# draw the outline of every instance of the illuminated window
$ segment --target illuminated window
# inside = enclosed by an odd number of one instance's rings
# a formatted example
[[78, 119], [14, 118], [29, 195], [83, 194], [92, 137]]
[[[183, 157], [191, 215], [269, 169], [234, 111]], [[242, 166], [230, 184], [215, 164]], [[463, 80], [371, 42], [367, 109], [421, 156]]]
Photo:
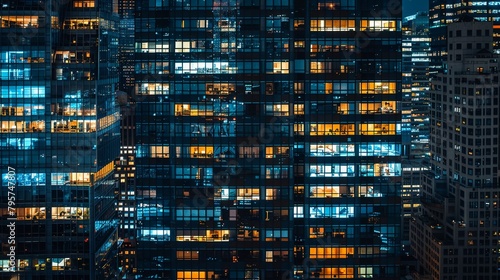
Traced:
[[78, 173], [72, 172], [74, 173], [52, 173], [51, 176], [51, 184], [54, 185], [85, 185], [90, 183], [90, 174], [92, 173]]
[[364, 278], [373, 278], [373, 268], [371, 267], [358, 267], [358, 276]]
[[311, 61], [310, 64], [310, 73], [331, 73], [332, 71], [332, 63], [330, 62], [315, 61]]
[[361, 20], [361, 30], [372, 31], [396, 31], [396, 21], [394, 20]]
[[310, 31], [354, 31], [355, 29], [355, 20], [311, 20], [310, 23]]
[[365, 177], [369, 177], [390, 176], [399, 176], [401, 173], [401, 164], [399, 163], [376, 163], [374, 164], [361, 164], [360, 167], [360, 176]]
[[297, 115], [304, 115], [305, 113], [304, 108], [304, 104], [294, 104], [294, 114]]
[[[14, 209], [14, 217], [19, 220], [32, 220], [30, 219], [37, 220], [43, 220], [47, 218], [46, 215], [46, 208], [44, 207], [18, 207]], [[0, 210], [0, 214], [5, 217], [10, 216], [12, 216], [13, 210], [10, 208], [5, 207]]]
[[38, 16], [24, 16], [21, 15], [17, 16], [0, 16], [1, 25], [0, 28], [37, 28], [38, 26]]
[[325, 227], [310, 227], [309, 230], [309, 238], [323, 238], [325, 233], [324, 228]]
[[352, 257], [354, 253], [354, 248], [352, 247], [311, 247], [309, 251], [310, 257], [312, 259], [326, 259], [345, 258]]
[[213, 157], [214, 149], [213, 147], [209, 146], [191, 146], [190, 149], [190, 157], [193, 158], [209, 158]]
[[310, 124], [310, 135], [312, 136], [337, 135], [355, 135], [355, 128], [354, 124]]
[[276, 104], [274, 105], [265, 105], [266, 114], [270, 115], [279, 116], [288, 116], [289, 114], [289, 105], [287, 104]]
[[359, 124], [359, 131], [361, 135], [394, 135], [399, 134], [396, 124], [392, 123], [368, 123], [364, 124]]
[[64, 120], [53, 120], [55, 121], [51, 121], [51, 132], [66, 133], [86, 133], [95, 132], [96, 130], [96, 121], [94, 120], [72, 120], [68, 121]]
[[207, 83], [206, 86], [206, 94], [209, 95], [227, 95], [235, 92], [235, 84], [229, 83]]
[[52, 210], [52, 217], [50, 217], [54, 220], [59, 219], [66, 219], [77, 220], [88, 219], [89, 217], [89, 208], [83, 207], [52, 207], [51, 212]]
[[190, 52], [191, 42], [189, 41], [176, 41], [175, 44], [175, 51], [176, 53], [181, 52]]
[[177, 251], [176, 254], [176, 258], [179, 260], [198, 260], [199, 258], [199, 251]]
[[350, 197], [352, 193], [352, 192], [348, 186], [311, 186], [310, 189], [310, 193], [309, 193], [311, 198], [326, 198], [345, 197]]
[[238, 189], [237, 192], [237, 200], [260, 200], [259, 193], [261, 191], [257, 188], [247, 188], [243, 189]]
[[401, 155], [401, 146], [400, 144], [390, 143], [362, 143], [360, 144], [359, 145], [359, 155], [362, 156], [397, 156]]
[[304, 94], [304, 83], [302, 82], [295, 82], [294, 85], [294, 93], [297, 94]]
[[80, 1], [82, 0], [77, 0], [76, 2], [75, 0], [73, 6], [76, 8], [94, 8], [95, 6], [95, 1], [91, 0], [86, 0]]
[[151, 146], [150, 149], [151, 157], [154, 158], [168, 158], [169, 156], [169, 147], [167, 146]]
[[168, 83], [137, 83], [136, 86], [136, 93], [139, 95], [164, 95], [169, 94], [169, 91], [170, 87]]
[[273, 62], [273, 66], [272, 73], [279, 74], [288, 74], [289, 72], [289, 62], [284, 61], [286, 62]]
[[30, 121], [32, 122], [26, 121], [1, 121], [0, 124], [2, 133], [16, 133], [37, 132], [44, 132], [45, 130], [45, 122], [43, 121]]
[[184, 104], [175, 104], [175, 115], [178, 116], [213, 116], [214, 112], [213, 103], [209, 102], [204, 102], [206, 103]]
[[[170, 48], [169, 42], [167, 41], [164, 42], [160, 41], [156, 41], [152, 42], [136, 42], [135, 45], [135, 52], [152, 53], [168, 53]], [[178, 52], [177, 49], [177, 41], [176, 44], [176, 52]]]
[[213, 272], [197, 271], [177, 271], [177, 279], [190, 280], [202, 280], [211, 279], [212, 275], [214, 275], [214, 273]]
[[304, 135], [304, 133], [305, 125], [302, 123], [296, 124], [298, 123], [294, 124], [294, 134], [297, 135]]
[[315, 272], [315, 273], [317, 277], [315, 278], [326, 279], [347, 279], [354, 278], [354, 268], [350, 267], [323, 267], [325, 268], [321, 268], [319, 272]]
[[278, 189], [266, 189], [265, 192], [266, 190], [266, 195], [265, 199], [268, 200], [273, 200], [277, 199], [277, 198], [279, 191]]
[[[176, 241], [187, 242], [195, 241], [202, 242], [225, 242], [229, 241], [229, 230], [198, 230], [192, 229], [194, 230], [177, 230]], [[205, 219], [205, 217], [201, 217], [203, 222]]]
[[324, 143], [326, 144], [311, 144], [310, 147], [310, 155], [313, 156], [321, 157], [342, 156], [354, 156], [355, 154], [355, 146], [352, 144], [330, 144]]
[[396, 82], [362, 82], [359, 84], [360, 90], [360, 94], [396, 94]]
[[266, 150], [266, 154], [265, 157], [268, 158], [284, 157], [288, 157], [289, 155], [289, 147], [285, 146], [267, 146], [265, 152]]
[[73, 19], [65, 20], [63, 24], [63, 28], [66, 29], [97, 29], [99, 25], [99, 20], [97, 19], [88, 18], [84, 19]]
[[360, 114], [388, 114], [395, 113], [396, 111], [396, 102], [394, 101], [384, 101], [382, 102], [381, 102], [360, 103], [358, 108]]
[[334, 10], [338, 9], [339, 3], [337, 2], [321, 2], [317, 4], [317, 9], [320, 10]]
[[294, 30], [304, 30], [305, 22], [304, 20], [294, 20]]
[[210, 23], [210, 21], [208, 20], [197, 20], [197, 27], [200, 28], [208, 28]]

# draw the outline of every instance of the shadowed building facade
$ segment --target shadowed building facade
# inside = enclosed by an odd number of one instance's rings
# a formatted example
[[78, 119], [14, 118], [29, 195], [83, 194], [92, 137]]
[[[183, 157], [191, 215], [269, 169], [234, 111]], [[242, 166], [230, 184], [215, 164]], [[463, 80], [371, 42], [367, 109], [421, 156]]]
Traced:
[[447, 32], [448, 52], [447, 65], [448, 73], [436, 75], [431, 81], [430, 98], [430, 131], [431, 169], [422, 176], [421, 214], [415, 216], [410, 226], [410, 236], [412, 252], [419, 260], [419, 279], [499, 279], [499, 270], [498, 253], [499, 247], [498, 202], [499, 192], [498, 163], [499, 103], [499, 91], [498, 56], [493, 53], [493, 27], [491, 22], [478, 22], [470, 18], [463, 18], [461, 22], [449, 24]]

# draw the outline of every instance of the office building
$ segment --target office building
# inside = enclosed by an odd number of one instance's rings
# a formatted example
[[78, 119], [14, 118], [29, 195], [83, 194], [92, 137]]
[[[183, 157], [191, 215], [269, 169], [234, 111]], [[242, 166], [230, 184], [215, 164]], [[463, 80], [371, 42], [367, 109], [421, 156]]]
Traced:
[[493, 27], [491, 22], [479, 22], [470, 17], [463, 17], [461, 22], [449, 24], [447, 32], [448, 40], [447, 73], [438, 74], [431, 82], [430, 136], [431, 158], [431, 169], [422, 176], [422, 214], [415, 216], [410, 226], [410, 234], [412, 252], [420, 261], [419, 276], [431, 279], [498, 279], [500, 270], [498, 259], [499, 241], [498, 209], [499, 186], [498, 173], [499, 165], [498, 160], [499, 106], [499, 88], [498, 57], [493, 52]]
[[401, 164], [401, 8], [385, 1], [345, 0], [295, 0], [201, 0], [147, 1], [136, 2], [135, 41], [135, 91], [140, 97], [136, 107], [137, 175], [137, 279], [308, 279], [361, 278], [399, 279]]
[[117, 194], [118, 202], [116, 210], [120, 221], [118, 231], [119, 242], [118, 255], [119, 262], [120, 278], [126, 279], [134, 273], [134, 269], [137, 262], [135, 250], [136, 242], [136, 233], [135, 164], [135, 101], [137, 97], [134, 91], [134, 67], [135, 63], [134, 58], [134, 26], [135, 0], [118, 0], [118, 9], [120, 17], [119, 30], [120, 34], [119, 47], [120, 90], [117, 94], [117, 102], [120, 107], [121, 113], [121, 121], [120, 125], [121, 139], [120, 156], [117, 160], [115, 176], [118, 185]]
[[406, 17], [403, 22], [403, 41], [402, 45], [403, 65], [403, 88], [402, 92], [403, 96], [402, 109], [402, 141], [404, 149], [403, 158], [403, 182], [402, 195], [403, 217], [403, 245], [409, 245], [409, 224], [412, 214], [416, 213], [420, 204], [420, 174], [424, 171], [428, 169], [429, 147], [429, 99], [428, 95], [429, 85], [430, 41], [428, 23], [428, 14], [424, 12], [420, 12], [416, 14]]
[[429, 34], [431, 38], [431, 55], [430, 74], [445, 71], [447, 55], [447, 39], [446, 28], [447, 24], [459, 20], [462, 15], [466, 15], [471, 16], [480, 21], [490, 21], [494, 23], [493, 30], [494, 37], [493, 42], [493, 51], [500, 54], [500, 24], [500, 2], [496, 1], [484, 1], [474, 0], [470, 1], [454, 0], [429, 0]]
[[[117, 12], [112, 1], [75, 0], [71, 1], [0, 1], [0, 35], [3, 39], [0, 43], [0, 85], [1, 127], [0, 136], [2, 187], [1, 195], [2, 205], [1, 235], [2, 249], [0, 277], [4, 279], [110, 279], [116, 274], [117, 219], [114, 208], [115, 200], [114, 161], [119, 151], [119, 115], [116, 110], [114, 93], [117, 82]], [[14, 221], [6, 219], [14, 218], [15, 230], [10, 232], [6, 225]], [[15, 234], [14, 250], [7, 238]], [[6, 255], [15, 250], [15, 259]], [[8, 172], [9, 167], [15, 169], [15, 174]], [[7, 204], [8, 199], [16, 202], [11, 205]]]

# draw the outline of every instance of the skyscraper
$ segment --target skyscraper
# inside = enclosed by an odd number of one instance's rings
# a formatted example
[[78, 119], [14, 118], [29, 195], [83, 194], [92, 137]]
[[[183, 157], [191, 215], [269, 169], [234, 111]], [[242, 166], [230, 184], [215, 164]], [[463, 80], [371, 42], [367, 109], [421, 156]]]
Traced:
[[473, 0], [469, 1], [457, 0], [429, 0], [429, 34], [431, 38], [431, 54], [430, 73], [445, 71], [447, 55], [447, 39], [446, 28], [447, 24], [458, 20], [462, 15], [469, 15], [480, 21], [490, 21], [494, 23], [493, 28], [494, 39], [493, 40], [493, 52], [500, 53], [500, 21], [500, 2], [496, 1], [485, 1]]
[[448, 52], [447, 66], [448, 72], [439, 74], [432, 79], [430, 93], [431, 101], [430, 124], [431, 170], [422, 177], [422, 215], [416, 216], [411, 225], [410, 234], [413, 254], [420, 260], [419, 274], [433, 279], [498, 279], [500, 270], [498, 260], [499, 240], [498, 209], [499, 185], [498, 173], [499, 125], [499, 91], [498, 56], [492, 53], [493, 47], [493, 26], [491, 22], [478, 22], [470, 17], [462, 17], [461, 22], [449, 24], [447, 32]]
[[119, 116], [115, 107], [115, 86], [118, 82], [116, 70], [118, 40], [116, 8], [111, 1], [76, 0], [72, 1], [3, 1], [0, 10], [0, 33], [3, 39], [0, 43], [0, 85], [1, 127], [0, 136], [2, 187], [0, 194], [2, 215], [1, 228], [2, 256], [0, 260], [1, 279], [107, 279], [114, 275], [116, 268], [116, 245], [115, 182], [112, 175], [114, 160], [118, 155], [119, 139]]
[[429, 145], [429, 76], [428, 76], [430, 57], [430, 43], [428, 23], [428, 15], [424, 12], [420, 12], [416, 14], [405, 18], [403, 24], [403, 41], [402, 45], [403, 59], [403, 91], [402, 114], [402, 140], [404, 149], [402, 198], [403, 206], [403, 245], [409, 245], [409, 222], [413, 213], [417, 213], [419, 205], [420, 181], [420, 176], [422, 172], [428, 169]]
[[401, 7], [398, 1], [332, 0], [295, 1], [283, 0], [203, 0], [147, 1], [137, 2], [135, 43], [137, 156], [137, 190], [138, 278], [179, 279], [259, 279], [362, 278], [399, 279], [401, 158]]
[[118, 0], [118, 8], [120, 19], [119, 29], [120, 31], [120, 40], [119, 49], [120, 57], [119, 61], [120, 75], [120, 90], [117, 94], [117, 98], [121, 111], [121, 142], [120, 157], [117, 161], [115, 176], [118, 186], [118, 195], [117, 212], [119, 219], [119, 225], [118, 234], [120, 246], [118, 251], [119, 257], [119, 265], [121, 273], [120, 277], [127, 277], [133, 272], [136, 265], [136, 256], [135, 252], [136, 236], [136, 229], [135, 162], [135, 100], [137, 96], [134, 93], [134, 68], [135, 64], [134, 57], [134, 26], [135, 0]]

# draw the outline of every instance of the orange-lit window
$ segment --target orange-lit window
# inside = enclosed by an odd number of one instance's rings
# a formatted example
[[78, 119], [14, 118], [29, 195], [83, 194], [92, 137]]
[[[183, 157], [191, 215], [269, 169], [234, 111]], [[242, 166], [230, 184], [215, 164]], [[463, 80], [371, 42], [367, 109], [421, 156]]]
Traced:
[[76, 0], [78, 1], [74, 1], [74, 5], [72, 5], [76, 8], [94, 8], [95, 6], [95, 1], [93, 0], [86, 0], [80, 1]]
[[1, 25], [0, 26], [2, 28], [32, 28], [30, 27], [37, 28], [38, 26], [38, 16], [24, 16], [18, 15], [20, 16], [0, 16]]
[[213, 157], [213, 154], [214, 150], [212, 146], [193, 146], [191, 147], [190, 148], [190, 156], [193, 158], [209, 158]]
[[152, 146], [150, 147], [151, 157], [154, 158], [168, 158], [169, 156], [169, 147], [167, 146]]
[[396, 94], [396, 82], [362, 82], [359, 84], [360, 90], [360, 94]]
[[354, 253], [354, 248], [352, 247], [311, 247], [309, 252], [311, 260], [312, 259], [327, 259], [342, 258], [346, 258], [351, 257]]
[[364, 124], [359, 124], [359, 130], [361, 135], [396, 135], [396, 124], [392, 123], [366, 123]]
[[214, 273], [209, 271], [210, 272], [202, 271], [177, 271], [177, 279], [190, 280], [202, 280], [211, 279], [212, 275], [214, 275]]
[[321, 19], [319, 20], [311, 20], [310, 23], [310, 31], [354, 31], [355, 29], [355, 21], [353, 20], [325, 20]]
[[199, 258], [199, 251], [177, 251], [176, 254], [176, 258], [179, 260], [198, 260]]
[[354, 278], [354, 268], [348, 267], [330, 267], [326, 268], [321, 268], [321, 272], [315, 272], [315, 273], [317, 277], [315, 278], [326, 279], [345, 279]]
[[309, 238], [323, 238], [325, 233], [324, 228], [322, 227], [310, 227], [309, 230]]
[[397, 28], [395, 20], [361, 20], [361, 30], [372, 31], [396, 31]]
[[355, 128], [354, 124], [311, 124], [310, 127], [310, 135], [314, 136], [335, 135], [355, 135]]
[[385, 101], [383, 102], [376, 102], [364, 103], [360, 103], [358, 108], [360, 114], [388, 114], [395, 113], [396, 111], [396, 102], [394, 101]]

